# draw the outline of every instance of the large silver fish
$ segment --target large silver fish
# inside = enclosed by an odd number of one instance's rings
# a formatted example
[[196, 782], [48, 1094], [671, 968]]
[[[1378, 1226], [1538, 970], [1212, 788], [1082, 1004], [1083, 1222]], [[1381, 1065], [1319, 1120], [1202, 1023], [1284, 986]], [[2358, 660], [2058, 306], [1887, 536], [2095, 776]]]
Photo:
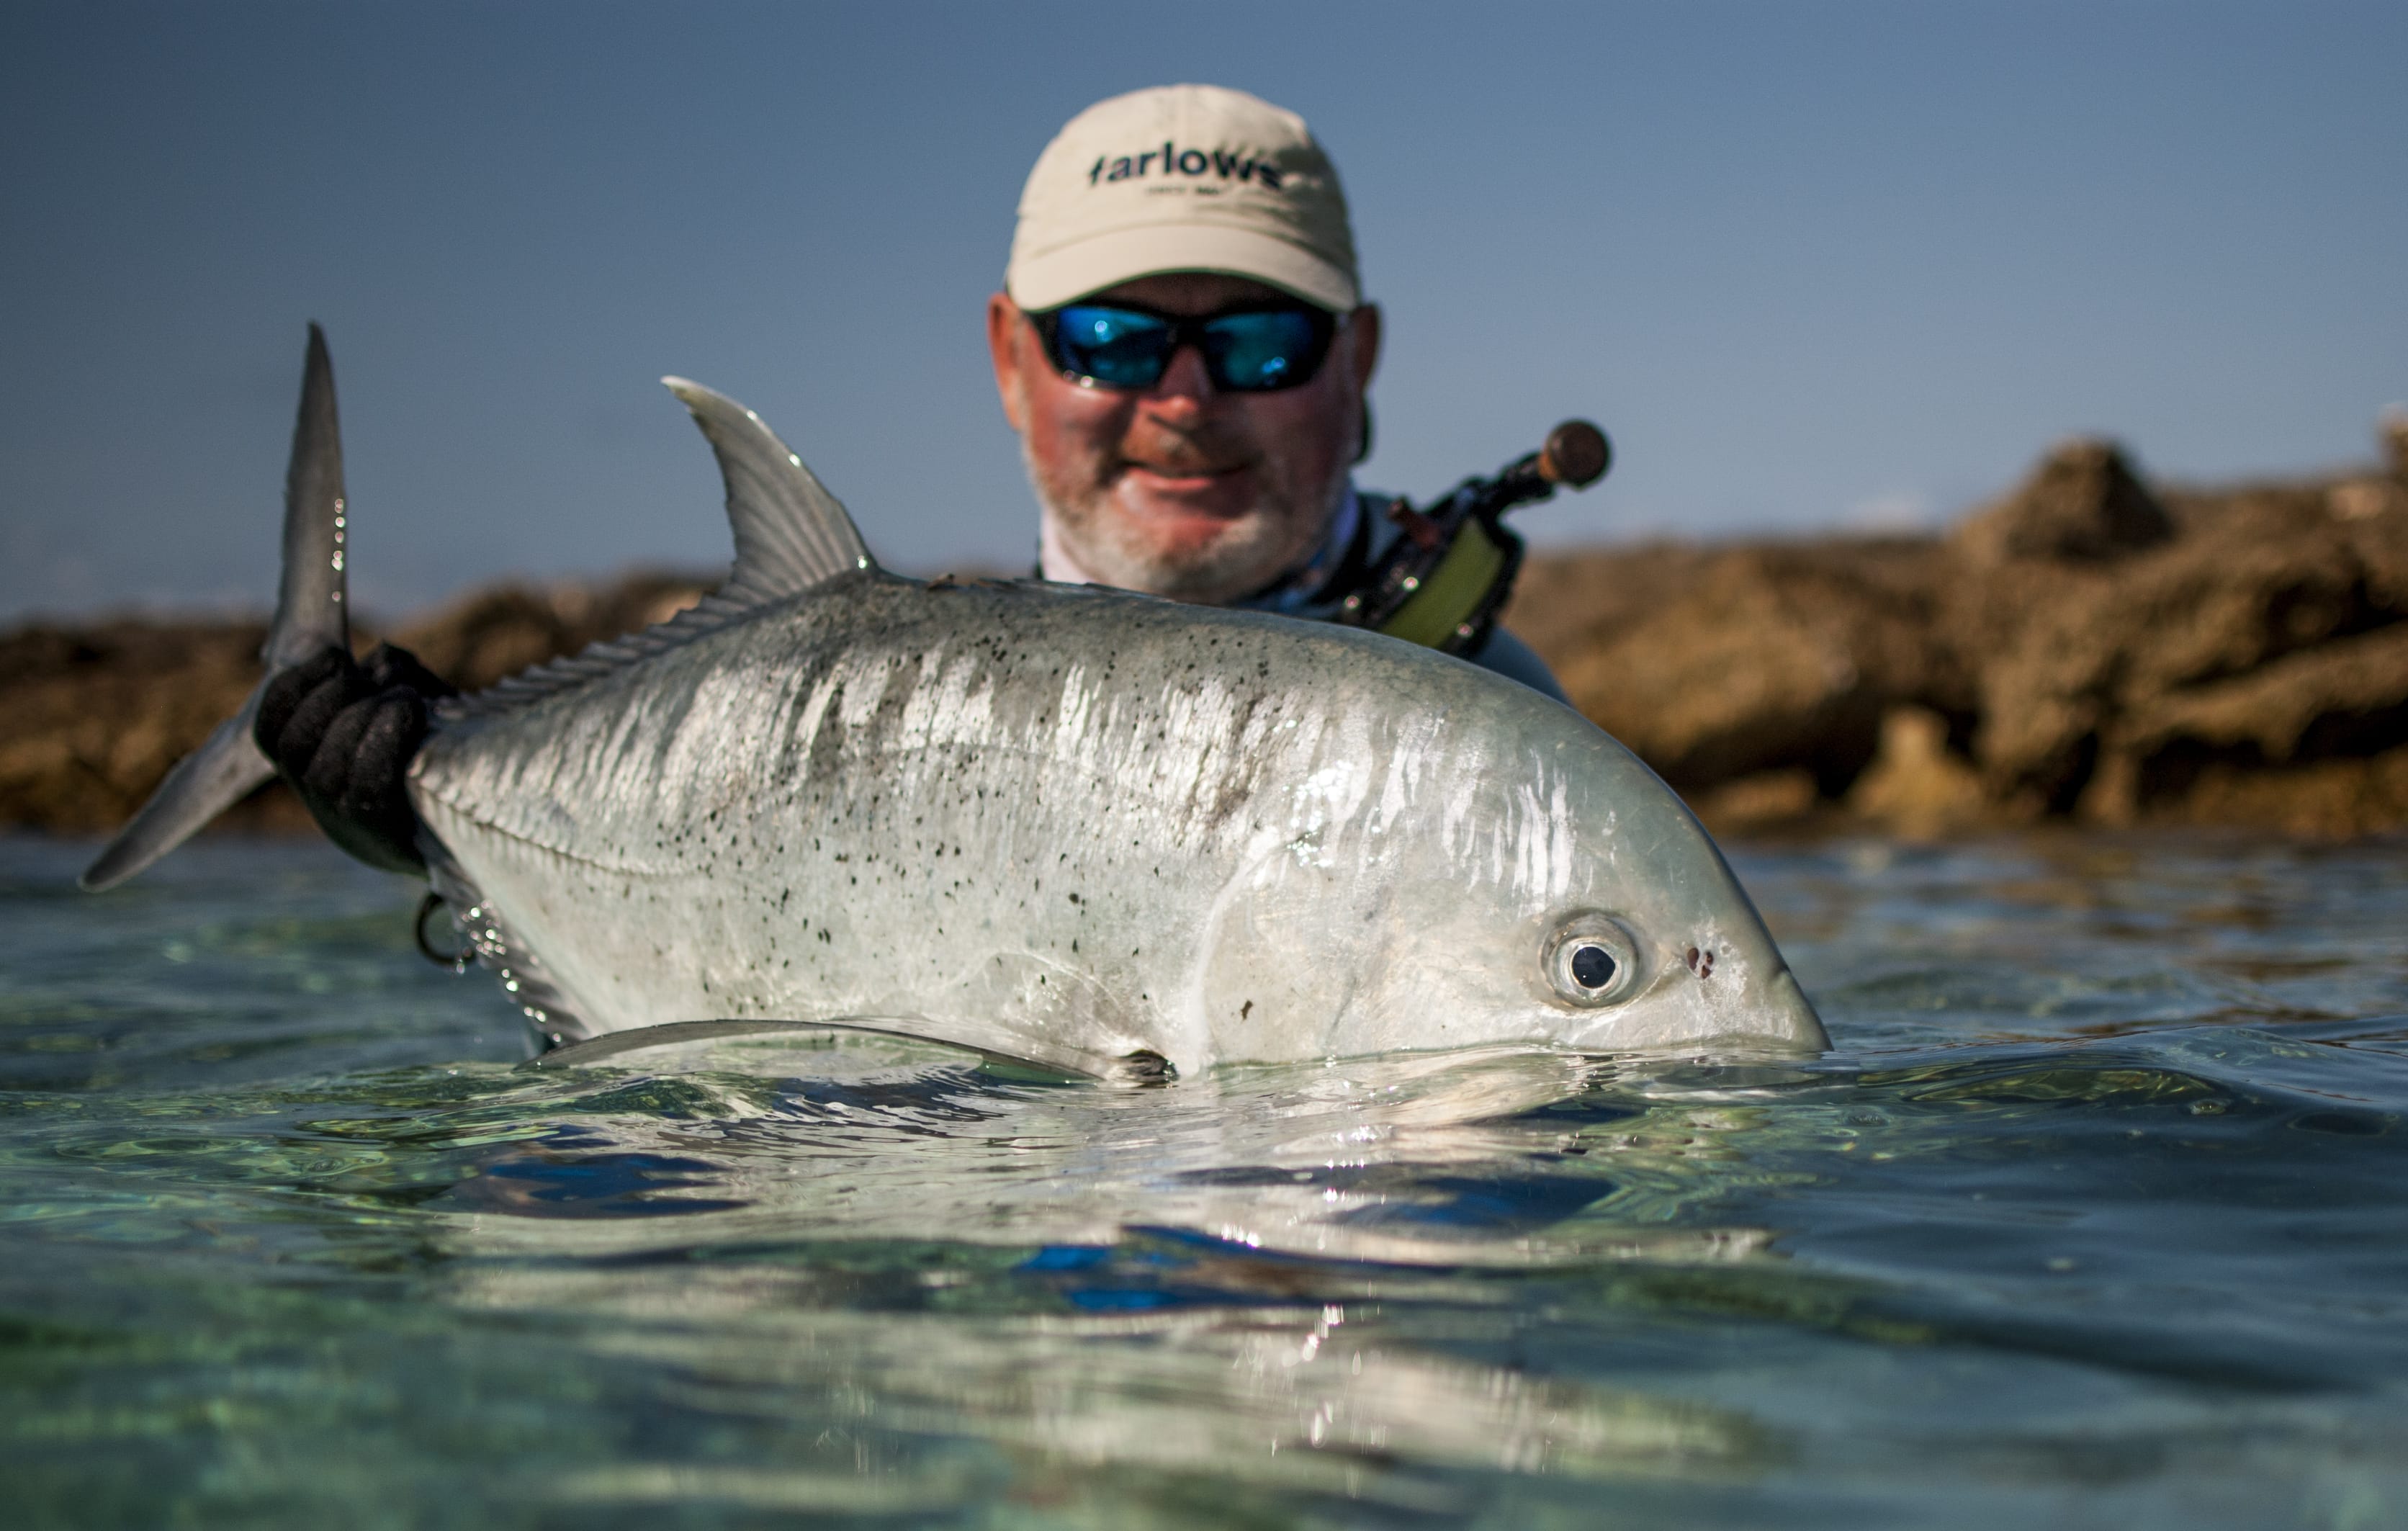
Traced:
[[[1113, 1078], [1190, 1075], [1213, 1066], [1527, 1041], [1590, 1052], [1725, 1045], [1821, 1050], [1826, 1034], [1743, 891], [1694, 816], [1636, 757], [1567, 707], [1455, 658], [1360, 630], [1038, 581], [916, 582], [880, 569], [844, 509], [754, 414], [708, 389], [669, 378], [719, 457], [738, 554], [724, 589], [669, 622], [444, 706], [410, 775], [434, 885], [541, 1034], [586, 1057], [624, 1040], [787, 1021], [884, 1029]], [[264, 655], [271, 671], [344, 640], [343, 488], [331, 370], [314, 325], [288, 492], [282, 598]], [[153, 798], [84, 876], [94, 889], [130, 877], [272, 773], [250, 738], [256, 695]]]

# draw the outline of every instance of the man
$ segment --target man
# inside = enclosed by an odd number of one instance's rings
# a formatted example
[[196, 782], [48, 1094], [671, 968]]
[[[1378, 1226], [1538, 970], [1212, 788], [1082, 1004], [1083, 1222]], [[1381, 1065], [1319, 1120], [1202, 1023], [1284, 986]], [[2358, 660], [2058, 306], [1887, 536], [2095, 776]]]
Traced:
[[[1110, 584], [1185, 600], [1328, 618], [1400, 530], [1353, 487], [1348, 471], [1369, 442], [1367, 392], [1380, 354], [1381, 311], [1361, 299], [1349, 217], [1334, 167], [1300, 119], [1242, 92], [1178, 84], [1102, 101], [1070, 121], [1040, 155], [1023, 193], [1004, 291], [990, 298], [986, 324], [997, 387], [1041, 507], [1040, 571], [1049, 579]], [[1499, 628], [1471, 659], [1560, 699], [1561, 691], [1536, 654]]]
[[[1042, 508], [1039, 571], [1050, 579], [1110, 584], [1191, 602], [1249, 607], [1307, 618], [1329, 618], [1401, 530], [1354, 488], [1348, 471], [1369, 442], [1366, 396], [1381, 349], [1381, 312], [1361, 300], [1349, 218], [1334, 169], [1300, 119], [1242, 92], [1182, 84], [1116, 96], [1076, 116], [1040, 155], [1023, 193], [1005, 285], [988, 303], [988, 336], [997, 386]], [[339, 846], [373, 866], [419, 869], [406, 766], [427, 730], [426, 706], [451, 689], [404, 652], [382, 646], [363, 664], [333, 650], [280, 676], [264, 694], [253, 737]], [[1555, 680], [1526, 647], [1498, 627], [1470, 660], [1562, 700]]]

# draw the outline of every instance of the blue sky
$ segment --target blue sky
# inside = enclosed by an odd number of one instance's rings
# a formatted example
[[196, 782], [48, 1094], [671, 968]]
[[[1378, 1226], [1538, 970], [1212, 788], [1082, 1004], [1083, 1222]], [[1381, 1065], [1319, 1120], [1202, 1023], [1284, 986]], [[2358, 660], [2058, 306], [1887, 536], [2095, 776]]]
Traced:
[[916, 571], [1025, 561], [1035, 514], [985, 368], [981, 307], [999, 278], [1020, 179], [1059, 122], [1100, 96], [1178, 79], [1240, 85], [1305, 114], [1338, 160], [1354, 205], [1367, 286], [1389, 315], [1370, 482], [1424, 496], [1518, 452], [1564, 414], [1600, 420], [1620, 451], [1605, 486], [1526, 515], [1539, 543], [1942, 522], [2008, 484], [2050, 440], [2081, 430], [2116, 435], [2157, 475], [2195, 481], [2364, 461], [2378, 409], [2408, 393], [2408, 5], [2387, 4], [1180, 6], [9, 4], [0, 17], [0, 620], [120, 608], [219, 608], [265, 604], [305, 321], [326, 323], [337, 365], [355, 515], [355, 597], [371, 610], [408, 611], [485, 579], [724, 564], [727, 544], [707, 449], [654, 379], [688, 374], [752, 403], [823, 473], [889, 563]]

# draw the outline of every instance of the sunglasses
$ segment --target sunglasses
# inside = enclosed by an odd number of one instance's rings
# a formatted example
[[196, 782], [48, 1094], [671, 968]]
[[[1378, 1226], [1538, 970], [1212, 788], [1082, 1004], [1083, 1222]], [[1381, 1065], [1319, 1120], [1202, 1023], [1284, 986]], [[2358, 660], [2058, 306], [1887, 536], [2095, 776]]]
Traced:
[[1325, 360], [1339, 323], [1335, 315], [1310, 305], [1300, 303], [1231, 309], [1202, 317], [1182, 317], [1118, 305], [1075, 304], [1031, 315], [1055, 367], [1080, 384], [1140, 391], [1158, 384], [1181, 347], [1197, 349], [1215, 390], [1241, 393], [1268, 392], [1296, 387], [1310, 381]]

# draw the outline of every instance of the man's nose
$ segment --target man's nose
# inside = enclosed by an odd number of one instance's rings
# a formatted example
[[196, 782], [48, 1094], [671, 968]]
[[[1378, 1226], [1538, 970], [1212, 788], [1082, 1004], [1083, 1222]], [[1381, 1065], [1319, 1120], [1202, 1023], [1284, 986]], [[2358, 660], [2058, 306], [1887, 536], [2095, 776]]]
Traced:
[[1212, 397], [1214, 390], [1199, 348], [1193, 344], [1181, 344], [1173, 352], [1160, 379], [1150, 393], [1155, 397], [1193, 399], [1200, 403]]

